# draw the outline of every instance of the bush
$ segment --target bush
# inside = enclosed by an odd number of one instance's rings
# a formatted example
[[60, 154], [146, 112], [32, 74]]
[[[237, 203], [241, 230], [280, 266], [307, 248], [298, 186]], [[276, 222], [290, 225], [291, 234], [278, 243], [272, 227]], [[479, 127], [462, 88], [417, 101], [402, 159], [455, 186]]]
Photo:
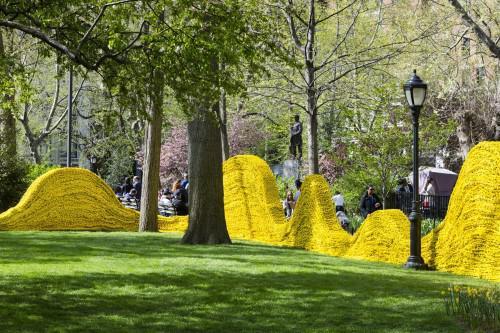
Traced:
[[498, 332], [497, 329], [500, 329], [500, 290], [498, 287], [494, 288], [473, 288], [465, 286], [454, 285], [450, 285], [447, 292], [444, 292], [445, 296], [444, 299], [446, 310], [449, 315], [457, 316], [464, 322], [469, 325], [471, 329], [477, 329], [484, 331]]
[[350, 225], [354, 233], [355, 232], [359, 229], [364, 220], [362, 216], [361, 215], [353, 214], [349, 217], [350, 223]]
[[421, 235], [424, 236], [430, 232], [439, 225], [442, 221], [443, 220], [437, 219], [423, 219], [421, 223]]
[[27, 171], [26, 180], [27, 184], [29, 185], [34, 181], [40, 176], [49, 171], [53, 169], [60, 168], [57, 166], [53, 166], [45, 164], [30, 164]]
[[0, 152], [0, 212], [4, 211], [11, 207], [15, 206], [28, 187], [28, 183], [26, 177], [28, 172], [28, 168], [25, 162], [19, 159], [15, 155], [14, 157], [8, 156], [4, 153]]

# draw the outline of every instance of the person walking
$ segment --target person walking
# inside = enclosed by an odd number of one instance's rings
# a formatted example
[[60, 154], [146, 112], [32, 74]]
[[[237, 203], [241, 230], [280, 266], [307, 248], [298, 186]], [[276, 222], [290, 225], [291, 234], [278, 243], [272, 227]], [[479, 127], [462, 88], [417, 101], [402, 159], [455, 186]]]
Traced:
[[343, 211], [345, 212], [344, 203], [344, 199], [342, 195], [339, 191], [336, 191], [334, 197], [333, 195], [332, 200], [335, 205], [336, 212]]

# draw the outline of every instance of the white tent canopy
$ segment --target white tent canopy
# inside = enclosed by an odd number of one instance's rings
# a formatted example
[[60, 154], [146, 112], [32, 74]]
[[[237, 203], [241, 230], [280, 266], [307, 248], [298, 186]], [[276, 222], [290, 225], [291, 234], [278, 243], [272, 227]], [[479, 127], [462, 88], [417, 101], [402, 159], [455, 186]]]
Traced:
[[[458, 175], [454, 172], [447, 169], [442, 168], [428, 167], [423, 166], [419, 168], [419, 186], [418, 193], [422, 193], [428, 177], [431, 177], [433, 180], [433, 186], [435, 191], [435, 195], [450, 196], [457, 179]], [[411, 183], [413, 180], [413, 172], [407, 177]]]

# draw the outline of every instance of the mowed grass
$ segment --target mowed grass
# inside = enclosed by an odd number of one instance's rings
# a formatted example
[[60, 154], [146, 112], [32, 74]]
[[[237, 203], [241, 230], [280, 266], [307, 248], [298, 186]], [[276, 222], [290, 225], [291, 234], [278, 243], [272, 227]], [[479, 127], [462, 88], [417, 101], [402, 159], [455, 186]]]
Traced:
[[453, 282], [476, 286], [493, 285], [486, 281], [443, 273], [410, 271], [394, 265], [342, 259], [295, 249], [280, 248], [236, 240], [233, 245], [217, 246], [188, 246], [179, 244], [181, 234], [60, 232], [1, 232], [0, 237], [0, 332], [465, 332], [464, 328], [454, 319], [446, 315], [441, 293]]

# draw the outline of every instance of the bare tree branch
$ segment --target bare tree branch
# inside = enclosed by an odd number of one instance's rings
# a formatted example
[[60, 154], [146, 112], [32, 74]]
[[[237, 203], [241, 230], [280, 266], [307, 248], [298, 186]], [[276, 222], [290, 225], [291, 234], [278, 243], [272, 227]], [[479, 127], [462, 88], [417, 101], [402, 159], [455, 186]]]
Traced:
[[284, 9], [283, 8], [283, 12], [288, 23], [288, 24], [292, 38], [297, 49], [301, 51], [301, 52], [305, 52], [305, 49], [298, 36], [297, 31], [294, 20], [290, 12], [291, 11], [293, 6], [293, 2], [292, 0], [288, 0], [289, 6]]
[[332, 17], [337, 15], [341, 13], [345, 10], [349, 8], [357, 2], [359, 0], [353, 0], [351, 3], [337, 11], [323, 18], [316, 21], [316, 25], [318, 25], [323, 22], [331, 18]]
[[259, 116], [264, 118], [269, 121], [273, 124], [277, 126], [279, 126], [279, 124], [267, 115], [265, 113], [261, 112], [250, 112], [242, 115], [242, 118], [247, 118], [251, 116]]
[[455, 9], [461, 17], [463, 21], [468, 27], [472, 28], [479, 39], [483, 43], [484, 43], [491, 52], [494, 57], [500, 59], [500, 48], [481, 28], [469, 15], [458, 1], [459, 0], [449, 0], [450, 3]]

